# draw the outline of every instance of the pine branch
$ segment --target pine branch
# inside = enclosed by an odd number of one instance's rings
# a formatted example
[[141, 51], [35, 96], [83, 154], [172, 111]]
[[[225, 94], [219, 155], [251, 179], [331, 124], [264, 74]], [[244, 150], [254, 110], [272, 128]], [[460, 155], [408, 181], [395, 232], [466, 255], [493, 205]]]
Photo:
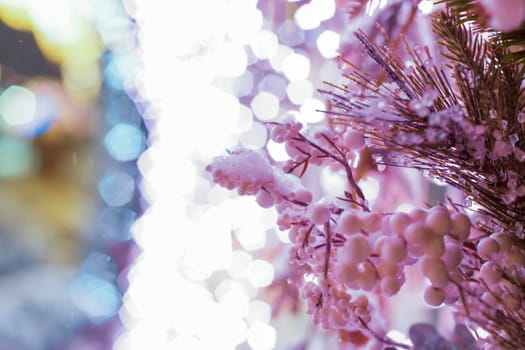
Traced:
[[486, 12], [478, 1], [470, 0], [440, 0], [435, 4], [445, 4], [448, 12], [457, 19], [459, 24], [468, 24], [470, 28], [476, 32], [489, 34], [489, 38], [492, 43], [508, 50], [502, 55], [502, 64], [525, 64], [525, 22], [518, 28], [506, 32], [498, 31], [490, 27]]
[[[407, 43], [405, 49], [412, 62], [408, 64], [390, 51], [373, 43], [361, 32], [356, 34], [371, 58], [385, 70], [391, 82], [375, 79], [348, 62], [354, 70], [346, 75], [350, 83], [341, 87], [337, 93], [324, 91], [330, 97], [333, 110], [329, 111], [331, 125], [349, 125], [365, 134], [371, 142], [371, 151], [377, 164], [415, 168], [422, 170], [459, 189], [483, 208], [478, 211], [488, 217], [488, 223], [478, 225], [488, 236], [497, 230], [521, 249], [525, 249], [525, 237], [522, 231], [525, 215], [525, 133], [520, 116], [525, 100], [521, 84], [522, 76], [516, 64], [501, 65], [505, 49], [487, 40], [449, 13], [441, 13], [434, 20], [434, 28], [440, 39], [451, 75], [451, 83], [445, 72], [434, 65], [427, 50], [412, 50]], [[525, 322], [525, 315], [507, 310], [494, 315], [487, 311], [482, 318], [471, 317], [465, 305], [464, 317], [492, 333], [494, 341], [505, 349], [522, 348], [523, 330], [518, 326]], [[504, 329], [514, 336], [509, 339], [500, 336], [501, 318], [510, 320]], [[519, 288], [525, 288], [522, 282], [507, 276], [506, 280]], [[476, 291], [462, 290], [468, 298], [480, 299]], [[519, 157], [518, 149], [524, 154]]]

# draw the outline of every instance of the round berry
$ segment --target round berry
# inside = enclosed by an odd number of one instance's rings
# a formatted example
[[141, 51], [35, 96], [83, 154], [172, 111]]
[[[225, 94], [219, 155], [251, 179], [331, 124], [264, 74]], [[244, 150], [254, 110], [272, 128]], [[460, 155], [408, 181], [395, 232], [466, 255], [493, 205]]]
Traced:
[[309, 204], [313, 201], [312, 200], [313, 197], [311, 192], [305, 189], [301, 189], [294, 193], [294, 199], [298, 201], [304, 203]]
[[425, 289], [424, 296], [426, 303], [432, 306], [437, 306], [441, 305], [444, 301], [446, 296], [445, 291], [441, 288], [436, 287], [432, 286], [430, 286]]
[[317, 225], [322, 224], [324, 224], [328, 222], [330, 218], [330, 212], [327, 205], [318, 203], [319, 204], [314, 204], [311, 208], [310, 215], [311, 222]]
[[262, 189], [261, 189], [257, 192], [256, 199], [257, 203], [262, 207], [264, 208], [268, 208], [274, 205], [274, 201], [272, 194], [266, 190]]
[[436, 287], [444, 287], [449, 283], [449, 277], [448, 270], [443, 260], [429, 257], [425, 257], [422, 262], [421, 266], [421, 270], [424, 276], [428, 278], [432, 285]]
[[363, 134], [360, 132], [353, 130], [349, 128], [343, 135], [343, 144], [346, 148], [351, 149], [357, 150], [363, 147], [365, 143], [365, 139]]
[[460, 297], [460, 293], [458, 288], [455, 284], [449, 283], [444, 289], [446, 295], [444, 300], [445, 304], [449, 305], [453, 305], [458, 301]]
[[361, 308], [366, 309], [368, 308], [369, 302], [368, 298], [364, 295], [361, 295], [357, 297], [355, 301], [356, 306]]
[[354, 281], [357, 280], [358, 276], [359, 276], [359, 272], [356, 264], [351, 263], [346, 263], [340, 264], [336, 270], [337, 279], [341, 282], [344, 283], [349, 283]]
[[412, 244], [420, 244], [424, 243], [427, 239], [433, 235], [433, 232], [425, 225], [417, 222], [409, 225], [404, 232], [404, 236], [407, 241]]
[[391, 216], [390, 217], [388, 221], [388, 227], [391, 232], [397, 235], [402, 235], [408, 225], [410, 224], [411, 220], [407, 213], [396, 213]]
[[406, 244], [403, 238], [396, 236], [390, 236], [385, 240], [381, 247], [381, 255], [386, 261], [394, 263], [399, 263], [404, 260], [407, 254], [407, 249]]
[[429, 213], [426, 219], [426, 223], [433, 231], [442, 236], [450, 232], [451, 227], [451, 220], [450, 215], [448, 211], [445, 207], [434, 207]]
[[484, 237], [486, 238], [481, 239], [479, 243], [478, 244], [477, 249], [479, 256], [483, 258], [484, 259], [488, 259], [494, 255], [495, 254], [499, 252], [500, 248], [499, 244], [496, 240], [489, 237]]
[[412, 210], [409, 214], [410, 218], [415, 222], [421, 222], [425, 221], [427, 214], [427, 213], [425, 210], [417, 208], [419, 209], [417, 209]]
[[383, 223], [382, 220], [382, 216], [378, 213], [366, 213], [360, 216], [360, 217], [362, 228], [364, 231], [368, 233], [372, 233], [377, 231], [382, 228]]
[[500, 246], [500, 250], [503, 251], [508, 251], [511, 249], [512, 245], [512, 243], [508, 236], [501, 234], [503, 235], [499, 235], [496, 239], [498, 242]]
[[401, 284], [399, 280], [398, 280], [396, 276], [388, 276], [380, 280], [380, 288], [382, 293], [386, 296], [392, 296], [397, 293], [400, 289], [401, 288]]
[[342, 260], [350, 262], [357, 263], [365, 261], [370, 255], [372, 251], [372, 248], [368, 238], [361, 234], [356, 234], [347, 239], [341, 252], [343, 255]]
[[400, 266], [396, 264], [392, 263], [383, 260], [379, 262], [378, 268], [378, 272], [379, 272], [381, 277], [392, 276], [396, 276], [400, 271]]
[[352, 234], [356, 233], [360, 231], [362, 226], [361, 219], [355, 212], [351, 211], [344, 211], [340, 216], [338, 223], [338, 228], [341, 233], [346, 234]]
[[413, 262], [414, 258], [417, 261], [419, 257], [423, 256], [424, 254], [424, 252], [422, 244], [410, 244], [410, 242], [407, 246], [408, 256], [408, 258], [411, 258]]
[[374, 247], [373, 252], [376, 254], [381, 254], [381, 249], [382, 251], [383, 247], [389, 239], [389, 236], [384, 235], [380, 235], [374, 242]]
[[434, 236], [425, 241], [422, 245], [423, 247], [423, 251], [426, 256], [429, 256], [434, 258], [438, 258], [442, 256], [445, 251], [445, 244], [442, 237], [436, 236]]
[[379, 277], [375, 268], [369, 261], [364, 261], [366, 262], [361, 263], [359, 270], [359, 275], [358, 279], [360, 288], [367, 291], [371, 291], [375, 286], [377, 282]]
[[456, 244], [451, 243], [447, 243], [445, 246], [445, 252], [442, 258], [449, 269], [453, 269], [457, 267], [458, 267], [462, 260], [463, 256], [463, 252], [460, 246]]
[[469, 217], [465, 214], [456, 212], [451, 215], [451, 225], [450, 234], [454, 237], [460, 241], [464, 241], [469, 237], [470, 233], [471, 223]]
[[271, 130], [270, 136], [272, 140], [278, 143], [280, 143], [284, 142], [285, 138], [285, 128], [281, 125], [275, 125]]
[[495, 264], [491, 261], [486, 261], [480, 268], [480, 275], [487, 284], [495, 284], [499, 282], [502, 278], [502, 272], [496, 264]]

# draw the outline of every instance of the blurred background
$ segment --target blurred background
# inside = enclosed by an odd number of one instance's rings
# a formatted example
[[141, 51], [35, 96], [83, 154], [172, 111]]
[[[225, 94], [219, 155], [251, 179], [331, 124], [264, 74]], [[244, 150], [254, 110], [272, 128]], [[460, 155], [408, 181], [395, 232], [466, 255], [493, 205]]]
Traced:
[[42, 1], [0, 0], [0, 350], [74, 349], [110, 349], [121, 326], [118, 315], [123, 293], [127, 287], [126, 270], [135, 252], [129, 229], [141, 211], [136, 182], [138, 171], [135, 162], [145, 147], [146, 138], [141, 115], [131, 97], [134, 93], [133, 82], [137, 67], [135, 23], [127, 14], [124, 4], [119, 0], [81, 1], [60, 0]]

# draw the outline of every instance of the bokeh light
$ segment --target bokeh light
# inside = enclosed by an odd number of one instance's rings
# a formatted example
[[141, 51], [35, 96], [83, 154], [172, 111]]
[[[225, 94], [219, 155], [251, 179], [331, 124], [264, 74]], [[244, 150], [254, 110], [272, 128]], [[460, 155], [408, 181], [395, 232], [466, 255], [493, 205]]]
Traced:
[[293, 81], [288, 84], [286, 88], [286, 93], [290, 101], [296, 105], [300, 105], [313, 96], [314, 88], [312, 82], [308, 80], [300, 80], [296, 81]]
[[116, 315], [120, 306], [121, 300], [120, 295], [116, 287], [112, 284], [104, 280], [89, 274], [82, 274], [73, 282], [70, 292], [72, 299], [76, 306], [88, 316], [92, 322], [97, 323], [102, 322]]
[[133, 196], [135, 188], [135, 181], [132, 176], [125, 172], [118, 171], [105, 174], [99, 182], [98, 187], [100, 195], [107, 205], [114, 207], [124, 205], [130, 202]]
[[251, 107], [254, 113], [258, 119], [263, 120], [271, 120], [277, 117], [279, 110], [279, 100], [274, 94], [264, 91], [257, 94], [253, 99], [251, 103]]
[[306, 56], [299, 54], [293, 53], [284, 58], [284, 59], [281, 67], [285, 76], [291, 81], [305, 80], [309, 76], [310, 72], [310, 60]]
[[340, 43], [340, 34], [330, 30], [326, 30], [321, 33], [317, 39], [317, 46], [321, 54], [326, 58], [332, 58], [337, 56]]
[[145, 137], [142, 131], [135, 126], [125, 123], [119, 123], [112, 128], [105, 137], [104, 143], [110, 155], [116, 160], [124, 162], [134, 160], [138, 158], [144, 149], [145, 145]]
[[35, 116], [36, 108], [36, 96], [29, 90], [20, 86], [13, 85], [3, 91], [0, 97], [0, 115], [4, 121], [6, 123], [11, 126], [18, 126], [30, 123]]

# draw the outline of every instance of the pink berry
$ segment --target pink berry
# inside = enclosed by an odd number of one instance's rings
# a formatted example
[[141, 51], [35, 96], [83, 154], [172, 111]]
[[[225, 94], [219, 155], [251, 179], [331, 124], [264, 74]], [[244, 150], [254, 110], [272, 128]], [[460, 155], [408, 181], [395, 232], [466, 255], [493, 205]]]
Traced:
[[339, 311], [335, 309], [329, 309], [331, 310], [331, 314], [329, 317], [330, 321], [331, 319], [331, 325], [327, 328], [330, 329], [341, 329], [345, 327], [347, 323], [347, 319], [344, 317], [345, 315], [344, 313]]
[[357, 306], [361, 308], [367, 309], [369, 304], [369, 302], [368, 298], [364, 295], [361, 295], [357, 297], [355, 301], [356, 305]]
[[273, 127], [271, 131], [270, 136], [272, 140], [278, 143], [280, 143], [284, 142], [285, 138], [285, 130], [282, 125], [277, 125]]
[[292, 226], [292, 227], [288, 232], [288, 237], [291, 243], [298, 243], [303, 236], [302, 233], [302, 228], [299, 226]]
[[421, 270], [424, 276], [428, 278], [432, 285], [436, 287], [445, 287], [449, 281], [449, 277], [448, 270], [444, 262], [440, 259], [433, 258], [429, 257], [425, 257], [422, 262], [421, 266]]
[[369, 291], [373, 289], [377, 282], [379, 277], [375, 268], [369, 261], [364, 261], [366, 262], [361, 263], [360, 270], [358, 280], [360, 288], [364, 290]]
[[351, 149], [355, 149], [355, 150], [359, 149], [363, 147], [365, 143], [365, 140], [363, 134], [357, 131], [356, 131], [349, 129], [343, 134], [343, 144], [346, 148]]
[[294, 193], [294, 199], [298, 201], [304, 203], [309, 204], [313, 201], [312, 200], [313, 197], [311, 192], [307, 190], [303, 189], [301, 189]]
[[481, 239], [479, 243], [478, 244], [477, 249], [479, 256], [483, 258], [484, 259], [488, 259], [494, 255], [494, 254], [498, 253], [500, 249], [499, 244], [496, 240], [489, 237], [484, 237], [486, 238]]
[[257, 203], [262, 207], [264, 208], [268, 208], [274, 205], [274, 200], [270, 192], [269, 192], [265, 190], [261, 189], [257, 192], [256, 199]]
[[337, 279], [341, 282], [344, 283], [349, 283], [357, 280], [359, 273], [357, 266], [356, 264], [350, 263], [347, 262], [340, 265], [336, 270]]
[[397, 293], [400, 289], [401, 288], [401, 284], [399, 280], [398, 280], [396, 276], [388, 276], [380, 280], [380, 288], [383, 294], [387, 296], [392, 296]]
[[448, 210], [444, 207], [433, 207], [426, 219], [426, 223], [433, 231], [442, 236], [450, 232], [451, 227], [451, 221], [450, 216]]
[[424, 298], [427, 304], [431, 305], [432, 306], [437, 306], [441, 305], [444, 301], [446, 296], [445, 292], [442, 288], [438, 288], [433, 286], [428, 286], [425, 290], [424, 294]]
[[421, 209], [415, 209], [409, 213], [411, 220], [420, 222], [425, 220], [427, 215], [427, 212]]
[[445, 304], [449, 305], [453, 305], [458, 301], [460, 297], [460, 293], [458, 288], [455, 284], [449, 283], [444, 289], [446, 295], [445, 298]]
[[362, 262], [366, 260], [370, 255], [372, 251], [371, 245], [367, 237], [361, 234], [356, 234], [347, 239], [342, 250], [339, 253], [344, 255], [341, 258], [345, 261], [356, 263]]
[[374, 247], [373, 252], [376, 254], [381, 254], [381, 249], [382, 251], [383, 247], [389, 239], [389, 236], [384, 235], [380, 235], [374, 242]]
[[310, 215], [311, 222], [317, 225], [323, 224], [327, 223], [330, 219], [330, 212], [327, 205], [318, 203], [319, 204], [314, 204], [311, 208]]
[[389, 236], [384, 242], [381, 247], [381, 255], [386, 261], [394, 263], [399, 263], [404, 260], [407, 254], [407, 249], [406, 244], [403, 238], [396, 236]]
[[460, 241], [466, 240], [470, 234], [471, 223], [469, 217], [465, 214], [456, 212], [451, 215], [451, 227], [450, 234], [454, 237]]
[[352, 234], [356, 233], [360, 231], [362, 226], [360, 217], [352, 211], [344, 211], [340, 216], [338, 223], [338, 228], [342, 234]]
[[498, 242], [500, 246], [500, 250], [503, 251], [508, 251], [511, 249], [512, 245], [512, 243], [508, 236], [501, 234], [496, 239]]
[[404, 232], [404, 236], [407, 241], [411, 244], [420, 244], [424, 243], [427, 239], [433, 235], [433, 232], [425, 225], [417, 222], [409, 225]]
[[449, 269], [453, 269], [457, 267], [458, 267], [461, 262], [463, 257], [463, 253], [461, 247], [458, 245], [450, 243], [446, 244], [445, 252], [442, 258]]
[[372, 233], [378, 231], [382, 226], [382, 217], [380, 214], [376, 213], [367, 213], [363, 215], [361, 215], [360, 219], [362, 227], [363, 230], [368, 233]]
[[502, 272], [496, 264], [495, 264], [491, 261], [486, 261], [480, 268], [480, 275], [483, 280], [488, 284], [495, 284], [499, 282], [502, 278]]
[[402, 235], [406, 228], [410, 223], [411, 220], [407, 213], [395, 213], [389, 218], [388, 222], [388, 226], [391, 232], [397, 235]]
[[399, 273], [400, 269], [399, 265], [382, 260], [379, 264], [378, 267], [378, 271], [383, 278], [389, 276], [395, 276]]
[[423, 246], [420, 244], [410, 244], [407, 246], [408, 256], [408, 257], [413, 258], [417, 259], [424, 255], [424, 253]]
[[445, 251], [445, 244], [442, 237], [436, 236], [434, 236], [425, 241], [422, 245], [423, 247], [423, 251], [425, 255], [430, 257], [437, 258], [441, 257]]

